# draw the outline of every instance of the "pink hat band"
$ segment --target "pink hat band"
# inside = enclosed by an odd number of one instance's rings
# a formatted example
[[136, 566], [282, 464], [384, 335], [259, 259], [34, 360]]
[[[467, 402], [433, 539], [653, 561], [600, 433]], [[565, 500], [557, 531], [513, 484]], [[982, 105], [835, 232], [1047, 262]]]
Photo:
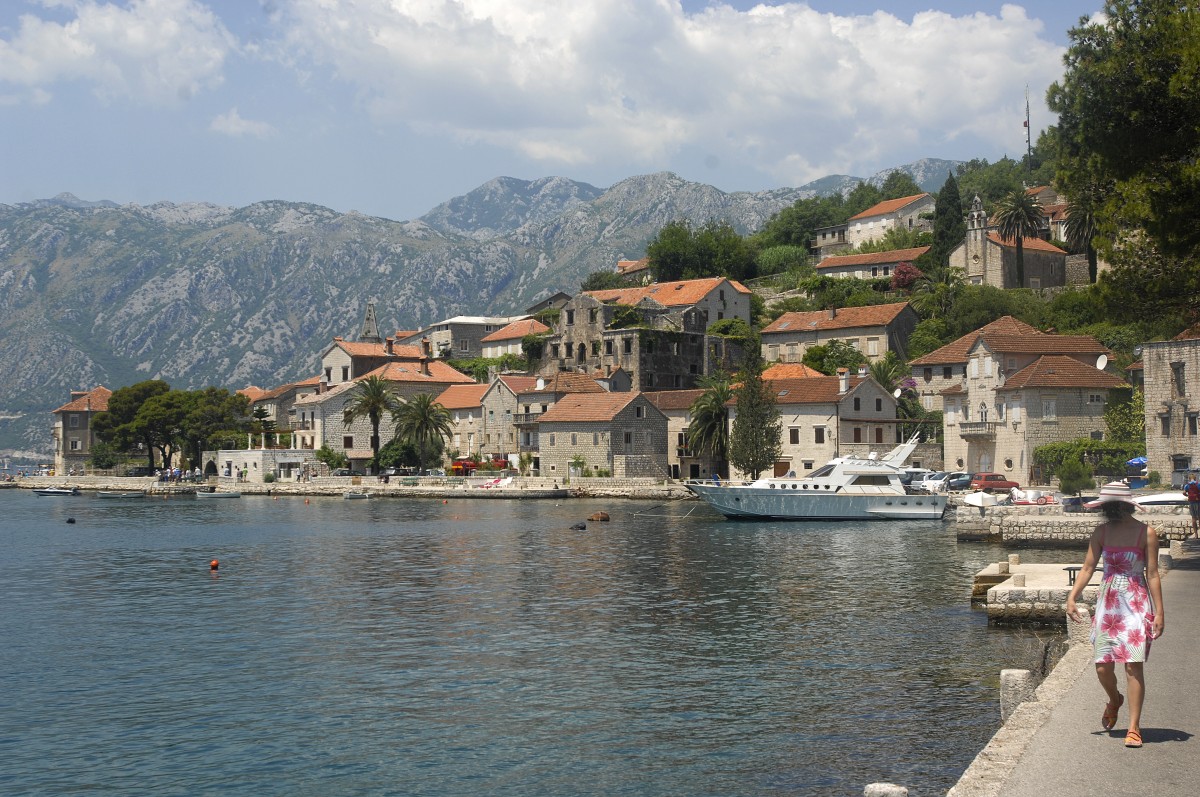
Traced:
[[1138, 504], [1133, 499], [1131, 490], [1128, 486], [1122, 482], [1111, 482], [1104, 485], [1101, 489], [1098, 499], [1083, 505], [1088, 508], [1095, 508], [1105, 503], [1114, 502], [1127, 503], [1137, 508]]

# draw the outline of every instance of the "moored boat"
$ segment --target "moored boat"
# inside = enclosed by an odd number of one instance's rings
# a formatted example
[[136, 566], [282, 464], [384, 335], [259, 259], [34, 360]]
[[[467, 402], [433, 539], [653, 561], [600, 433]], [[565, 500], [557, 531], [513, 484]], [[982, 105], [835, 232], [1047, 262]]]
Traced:
[[97, 491], [96, 497], [104, 499], [134, 499], [143, 497], [145, 495], [144, 491]]
[[241, 493], [237, 491], [197, 491], [195, 494], [196, 498], [212, 499], [215, 498], [234, 498], [241, 497]]
[[36, 488], [31, 491], [38, 496], [77, 496], [81, 494], [78, 487], [49, 487], [45, 488]]
[[369, 499], [371, 498], [371, 494], [365, 491], [348, 491], [343, 494], [343, 498], [347, 500]]
[[883, 456], [837, 458], [802, 479], [793, 475], [765, 477], [750, 482], [686, 481], [685, 486], [715, 509], [731, 519], [840, 520], [940, 519], [945, 511], [947, 496], [909, 493], [901, 481], [902, 465], [915, 448], [919, 438], [915, 436]]

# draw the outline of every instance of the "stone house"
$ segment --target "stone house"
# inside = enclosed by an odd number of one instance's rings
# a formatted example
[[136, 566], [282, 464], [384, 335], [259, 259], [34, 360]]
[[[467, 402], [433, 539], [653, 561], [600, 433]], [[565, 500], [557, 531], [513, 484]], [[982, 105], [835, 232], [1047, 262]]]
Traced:
[[540, 417], [562, 399], [569, 395], [584, 393], [598, 394], [607, 392], [604, 387], [586, 374], [571, 372], [559, 372], [547, 377], [536, 377], [531, 385], [521, 386], [514, 384], [513, 388], [516, 395], [517, 406], [513, 421], [518, 437], [518, 453], [530, 453], [534, 456], [533, 468], [540, 469]]
[[565, 305], [570, 299], [571, 295], [561, 291], [557, 291], [545, 298], [541, 299], [526, 309], [525, 314], [528, 316], [534, 316], [546, 310], [559, 309]]
[[536, 378], [527, 376], [506, 374], [496, 377], [490, 384], [451, 385], [438, 397], [438, 401], [452, 413], [452, 432], [448, 447], [462, 455], [479, 454], [483, 459], [507, 458], [512, 464], [517, 461], [519, 446], [515, 418], [518, 408], [517, 393], [535, 388]]
[[1023, 485], [1047, 483], [1047, 479], [1034, 468], [1033, 453], [1036, 448], [1051, 443], [1090, 437], [1101, 440], [1105, 432], [1104, 410], [1111, 390], [1129, 387], [1122, 379], [1097, 367], [1096, 356], [1079, 356], [1078, 352], [1046, 352], [1057, 343], [1065, 351], [1081, 348], [1068, 336], [1043, 335], [1031, 344], [1025, 337], [978, 336], [967, 354], [966, 378], [942, 391], [943, 403], [944, 456], [948, 467], [959, 470], [1002, 472]]
[[437, 396], [437, 403], [441, 404], [451, 415], [451, 434], [447, 444], [447, 449], [460, 455], [482, 454], [486, 423], [484, 417], [482, 398], [491, 385], [484, 383], [450, 385]]
[[1200, 411], [1200, 324], [1167, 341], [1147, 343], [1142, 346], [1147, 470], [1158, 472], [1165, 482], [1169, 475], [1172, 485], [1180, 485], [1188, 472], [1200, 469], [1200, 436], [1198, 430]]
[[710, 457], [691, 450], [688, 441], [688, 431], [691, 421], [690, 408], [705, 392], [701, 389], [647, 392], [643, 394], [667, 418], [667, 467], [672, 479], [704, 479], [716, 471], [716, 465]]
[[919, 321], [918, 316], [907, 302], [889, 304], [833, 309], [822, 311], [784, 313], [761, 331], [762, 355], [767, 362], [800, 363], [809, 348], [840, 340], [860, 350], [871, 363], [883, 359], [888, 351], [895, 351], [902, 360], [906, 358], [908, 338]]
[[[768, 381], [776, 397], [776, 406], [782, 421], [781, 455], [774, 468], [775, 475], [784, 475], [791, 471], [802, 477], [837, 456], [866, 455], [871, 451], [887, 451], [895, 445], [898, 432], [896, 399], [862, 369], [856, 376], [843, 369], [837, 375]], [[736, 416], [736, 403], [730, 410], [730, 429]]]
[[97, 441], [92, 430], [92, 421], [96, 414], [107, 411], [112, 391], [103, 386], [98, 386], [86, 391], [72, 391], [69, 402], [52, 411], [54, 418], [52, 433], [54, 441], [54, 466], [56, 474], [82, 473], [87, 465], [94, 445]]
[[[720, 368], [730, 369], [740, 355], [740, 348], [727, 338], [707, 334], [708, 318], [703, 307], [688, 303], [668, 307], [650, 296], [647, 288], [621, 291], [584, 292], [574, 297], [562, 310], [554, 328], [545, 341], [542, 362], [536, 373], [548, 379], [562, 370], [607, 376], [621, 370], [634, 390], [695, 388], [697, 379]], [[686, 291], [671, 292], [670, 298], [706, 299], [705, 294], [691, 285]], [[719, 296], [719, 284], [728, 280], [705, 281], [713, 286], [713, 296]], [[636, 305], [626, 305], [624, 300], [636, 300]], [[730, 287], [730, 294], [740, 295]]]
[[932, 214], [935, 208], [935, 198], [927, 192], [916, 195], [883, 201], [852, 217], [847, 222], [846, 239], [850, 247], [856, 247], [868, 241], [882, 239], [890, 229], [925, 230], [931, 229], [931, 223], [927, 218], [922, 218], [922, 214]]
[[251, 413], [261, 407], [267, 410], [267, 418], [275, 423], [278, 432], [305, 431], [301, 420], [295, 408], [295, 402], [300, 396], [313, 393], [318, 389], [322, 377], [315, 376], [302, 381], [286, 384], [266, 391], [253, 386], [237, 391], [249, 398]]
[[666, 478], [669, 472], [667, 465], [667, 418], [641, 392], [603, 393], [574, 393], [565, 395], [543, 413], [539, 421], [540, 457], [539, 468], [541, 477], [567, 478], [575, 461], [594, 474], [606, 471], [615, 478]]
[[416, 345], [422, 347], [424, 354], [438, 358], [470, 359], [484, 356], [482, 339], [524, 316], [457, 316], [440, 321], [396, 342], [401, 345]]
[[1004, 316], [937, 349], [910, 362], [911, 373], [924, 410], [943, 411], [945, 391], [961, 386], [968, 378], [968, 363], [977, 344], [982, 340], [986, 349], [1004, 357], [1002, 364], [996, 366], [1011, 375], [1043, 354], [1063, 354], [1074, 358], [1085, 364], [1095, 364], [1101, 355], [1110, 355], [1110, 351], [1092, 337], [1055, 335], [1043, 332], [1011, 316]]
[[854, 247], [847, 240], [848, 225], [844, 223], [818, 228], [813, 231], [814, 236], [809, 245], [809, 254], [822, 259], [834, 255], [845, 253]]
[[637, 260], [618, 260], [617, 265], [617, 273], [628, 285], [649, 285], [654, 278], [650, 267], [649, 258], [642, 258]]
[[[739, 282], [721, 277], [708, 278], [658, 283], [634, 287], [586, 292], [589, 296], [607, 305], [645, 306], [676, 311], [682, 311], [694, 308], [704, 311], [707, 327], [723, 319], [742, 318], [748, 325], [751, 321], [750, 290]], [[564, 309], [564, 313], [569, 311], [569, 303]]]
[[911, 263], [930, 250], [929, 246], [864, 254], [857, 254], [826, 257], [817, 264], [816, 271], [818, 275], [836, 277], [851, 277], [862, 279], [889, 278], [900, 263]]
[[485, 358], [498, 358], [505, 355], [513, 355], [519, 357], [524, 357], [522, 342], [527, 335], [540, 335], [549, 332], [549, 327], [533, 318], [525, 318], [510, 323], [481, 339], [481, 356]]
[[983, 284], [1006, 289], [1024, 287], [1036, 289], [1066, 285], [1067, 269], [1067, 253], [1052, 244], [1039, 238], [1026, 238], [1022, 239], [1025, 283], [1017, 285], [1017, 260], [1015, 242], [1011, 239], [1002, 238], [994, 227], [989, 227], [987, 214], [983, 209], [981, 201], [977, 195], [972, 202], [967, 221], [967, 233], [964, 240], [949, 256], [949, 267], [961, 269], [967, 282], [971, 284]]

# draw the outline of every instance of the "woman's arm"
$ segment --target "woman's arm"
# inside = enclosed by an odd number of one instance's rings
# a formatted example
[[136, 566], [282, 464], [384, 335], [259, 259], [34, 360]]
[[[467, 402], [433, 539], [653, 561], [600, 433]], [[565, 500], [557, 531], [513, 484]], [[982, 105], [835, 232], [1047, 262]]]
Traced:
[[1067, 599], [1066, 610], [1068, 617], [1075, 622], [1082, 622], [1082, 618], [1077, 615], [1076, 602], [1088, 584], [1094, 572], [1101, 553], [1100, 539], [1102, 526], [1098, 526], [1089, 539], [1088, 549], [1082, 566], [1076, 578], [1075, 584]]
[[1156, 639], [1162, 636], [1165, 626], [1165, 608], [1162, 597], [1161, 582], [1158, 566], [1158, 537], [1153, 527], [1147, 526], [1145, 546], [1147, 584], [1154, 607], [1154, 617], [1151, 630], [1151, 638]]

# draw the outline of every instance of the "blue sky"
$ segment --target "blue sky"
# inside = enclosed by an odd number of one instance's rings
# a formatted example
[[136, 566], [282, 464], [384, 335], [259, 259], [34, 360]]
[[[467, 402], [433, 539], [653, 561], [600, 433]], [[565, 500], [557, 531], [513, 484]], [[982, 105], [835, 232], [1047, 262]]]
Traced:
[[661, 0], [3, 0], [0, 20], [0, 203], [14, 203], [70, 192], [84, 199], [139, 203], [204, 201], [238, 206], [269, 199], [303, 201], [395, 219], [410, 219], [497, 176], [531, 179], [555, 174], [605, 187], [629, 176], [667, 170], [727, 191], [796, 186], [830, 173], [865, 175], [923, 157], [995, 159], [1024, 152], [1024, 95], [1028, 84], [1034, 133], [1054, 121], [1043, 100], [1047, 86], [1061, 76], [1067, 29], [1100, 9], [1102, 2], [833, 2], [758, 3]]

